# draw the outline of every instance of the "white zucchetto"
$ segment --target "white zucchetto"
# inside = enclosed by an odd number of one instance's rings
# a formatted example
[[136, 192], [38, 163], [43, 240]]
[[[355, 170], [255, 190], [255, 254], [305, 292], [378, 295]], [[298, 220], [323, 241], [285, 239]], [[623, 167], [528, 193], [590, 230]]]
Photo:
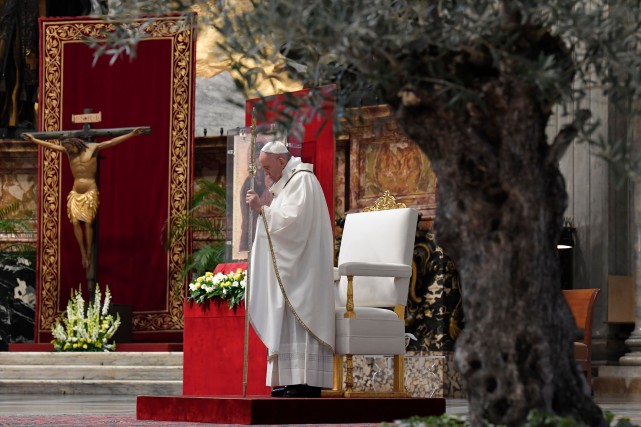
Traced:
[[289, 151], [284, 143], [278, 140], [276, 140], [266, 144], [262, 147], [261, 152], [269, 153], [274, 154], [282, 154], [289, 153]]

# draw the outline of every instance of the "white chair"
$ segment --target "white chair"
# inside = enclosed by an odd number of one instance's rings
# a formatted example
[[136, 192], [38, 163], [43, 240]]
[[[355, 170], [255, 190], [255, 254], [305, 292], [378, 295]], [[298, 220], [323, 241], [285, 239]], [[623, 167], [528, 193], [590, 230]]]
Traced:
[[[412, 269], [413, 250], [418, 214], [416, 210], [396, 203], [393, 197], [386, 192], [369, 211], [346, 215], [338, 261], [338, 271], [341, 276], [337, 286], [336, 329], [336, 355], [334, 363], [334, 393], [347, 397], [364, 397], [368, 396], [385, 397], [409, 397], [404, 388], [405, 321], [404, 315]], [[392, 392], [380, 393], [353, 390], [353, 355], [394, 355], [394, 380]], [[345, 391], [342, 389], [343, 377], [343, 355], [346, 359]]]

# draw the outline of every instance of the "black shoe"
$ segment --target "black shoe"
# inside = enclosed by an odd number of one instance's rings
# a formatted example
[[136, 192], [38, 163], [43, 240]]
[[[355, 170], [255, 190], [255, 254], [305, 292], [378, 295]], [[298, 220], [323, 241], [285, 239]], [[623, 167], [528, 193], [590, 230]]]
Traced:
[[271, 390], [271, 396], [274, 397], [283, 397], [285, 393], [286, 388], [284, 387], [276, 387]]
[[304, 384], [299, 384], [285, 387], [284, 397], [295, 398], [315, 398], [321, 396], [321, 388]]

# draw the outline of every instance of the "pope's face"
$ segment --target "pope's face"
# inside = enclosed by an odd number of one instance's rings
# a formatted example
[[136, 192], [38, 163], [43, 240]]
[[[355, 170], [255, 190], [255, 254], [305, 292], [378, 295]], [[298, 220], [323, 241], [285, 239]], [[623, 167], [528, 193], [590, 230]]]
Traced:
[[265, 173], [273, 182], [277, 182], [281, 178], [283, 170], [288, 162], [282, 157], [272, 154], [261, 152], [259, 156], [259, 162]]

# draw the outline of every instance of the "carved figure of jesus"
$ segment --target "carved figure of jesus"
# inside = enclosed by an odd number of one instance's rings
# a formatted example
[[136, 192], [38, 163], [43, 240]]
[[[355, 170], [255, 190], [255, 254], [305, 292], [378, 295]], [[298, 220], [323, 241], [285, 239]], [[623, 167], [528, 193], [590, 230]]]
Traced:
[[[97, 159], [99, 151], [119, 144], [137, 135], [144, 133], [144, 128], [137, 128], [127, 134], [100, 143], [86, 142], [77, 138], [67, 138], [62, 140], [60, 145], [38, 139], [28, 133], [22, 134], [25, 139], [50, 149], [66, 153], [74, 179], [73, 187], [67, 198], [67, 214], [73, 226], [74, 233], [81, 251], [83, 267], [89, 272], [92, 261], [93, 225], [99, 203], [99, 193], [96, 178], [98, 163]], [[81, 224], [84, 223], [84, 237]]]

